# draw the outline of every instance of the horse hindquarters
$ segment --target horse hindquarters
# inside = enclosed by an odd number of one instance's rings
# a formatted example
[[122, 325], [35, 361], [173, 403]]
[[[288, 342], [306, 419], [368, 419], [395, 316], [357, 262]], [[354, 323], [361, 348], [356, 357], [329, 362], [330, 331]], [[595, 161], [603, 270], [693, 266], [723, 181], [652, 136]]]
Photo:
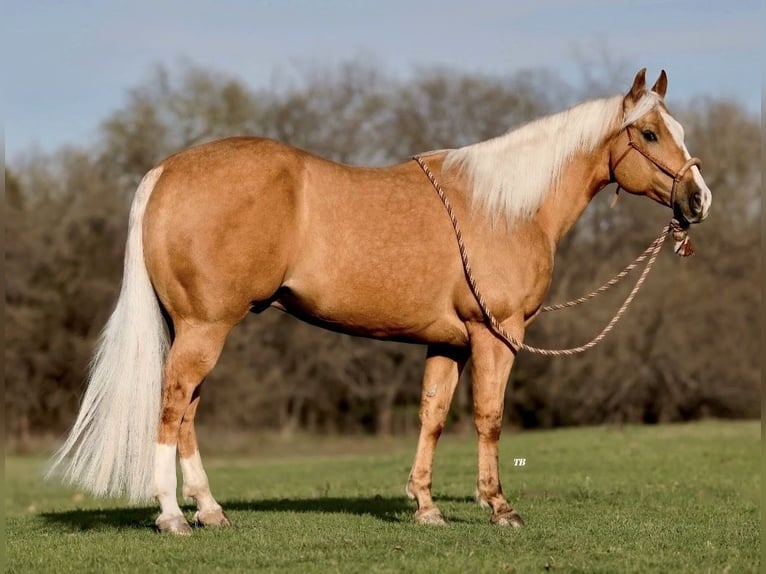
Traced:
[[[117, 304], [103, 332], [90, 372], [87, 390], [75, 424], [66, 442], [54, 458], [50, 475], [63, 465], [64, 478], [99, 496], [127, 495], [133, 502], [157, 498], [163, 508], [157, 526], [180, 534], [191, 532], [176, 502], [176, 451], [178, 445], [185, 482], [184, 493], [198, 501], [198, 520], [203, 524], [225, 525], [229, 522], [210, 493], [197, 449], [193, 423], [197, 403], [192, 401], [193, 392], [215, 364], [225, 338], [234, 323], [199, 323], [173, 320], [175, 337], [169, 353], [164, 321], [146, 262], [151, 261], [144, 249], [144, 217], [150, 197], [163, 172], [161, 166], [149, 172], [139, 185], [131, 209], [123, 283]], [[183, 419], [184, 433], [178, 441]]]
[[229, 521], [212, 495], [197, 447], [194, 419], [200, 398], [200, 385], [215, 365], [229, 331], [252, 310], [261, 310], [273, 301], [287, 273], [287, 263], [292, 252], [298, 190], [299, 164], [296, 159], [273, 154], [276, 144], [264, 140], [235, 139], [213, 142], [184, 151], [162, 162], [166, 170], [147, 209], [144, 227], [147, 266], [155, 289], [175, 329], [175, 337], [165, 365], [154, 469], [154, 493], [162, 509], [156, 523], [161, 531], [186, 534], [192, 532], [182, 513], [176, 497], [177, 481], [175, 461], [178, 455], [183, 476], [183, 494], [196, 502], [198, 509], [196, 520], [203, 525], [227, 526]]

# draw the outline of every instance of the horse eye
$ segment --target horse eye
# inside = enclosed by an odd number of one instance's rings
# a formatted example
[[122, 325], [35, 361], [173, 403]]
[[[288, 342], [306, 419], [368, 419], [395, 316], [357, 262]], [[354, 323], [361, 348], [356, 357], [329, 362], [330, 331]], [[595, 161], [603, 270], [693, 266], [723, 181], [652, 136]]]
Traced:
[[641, 133], [646, 141], [653, 142], [657, 141], [657, 136], [653, 131], [649, 130], [645, 130]]

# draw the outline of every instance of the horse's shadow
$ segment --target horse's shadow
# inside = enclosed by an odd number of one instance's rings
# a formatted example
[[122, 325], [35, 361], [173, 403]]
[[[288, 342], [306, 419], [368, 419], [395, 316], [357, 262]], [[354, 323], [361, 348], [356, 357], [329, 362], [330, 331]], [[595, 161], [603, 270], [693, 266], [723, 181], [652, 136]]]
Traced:
[[[224, 509], [228, 511], [257, 512], [274, 512], [344, 514], [362, 516], [371, 516], [382, 521], [394, 523], [411, 523], [415, 505], [403, 497], [373, 496], [375, 497], [324, 497], [301, 499], [230, 500], [220, 502]], [[134, 507], [94, 509], [81, 509], [42, 513], [41, 517], [50, 523], [81, 531], [103, 528], [140, 528], [153, 527], [158, 511], [156, 507]], [[439, 497], [439, 501], [464, 503], [473, 501], [468, 497]], [[194, 511], [194, 507], [187, 505], [182, 507], [187, 515]], [[461, 522], [455, 518], [452, 522]]]

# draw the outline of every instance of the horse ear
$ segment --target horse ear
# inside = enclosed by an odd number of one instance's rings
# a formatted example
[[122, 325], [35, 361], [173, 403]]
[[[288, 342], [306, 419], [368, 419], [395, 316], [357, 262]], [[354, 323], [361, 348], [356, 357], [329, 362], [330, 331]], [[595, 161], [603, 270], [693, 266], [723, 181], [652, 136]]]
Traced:
[[639, 70], [634, 79], [633, 84], [627, 95], [628, 99], [629, 98], [634, 102], [638, 101], [644, 93], [646, 88], [646, 68], [641, 68], [643, 69]]
[[667, 89], [667, 75], [665, 71], [666, 70], [662, 70], [659, 76], [652, 89], [652, 91], [656, 92], [660, 97], [664, 99]]

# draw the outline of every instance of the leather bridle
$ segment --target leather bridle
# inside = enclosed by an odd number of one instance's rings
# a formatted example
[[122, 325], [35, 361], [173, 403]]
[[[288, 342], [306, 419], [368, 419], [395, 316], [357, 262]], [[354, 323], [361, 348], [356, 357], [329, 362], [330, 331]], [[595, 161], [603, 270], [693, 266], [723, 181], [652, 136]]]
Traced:
[[618, 165], [626, 156], [633, 149], [639, 152], [659, 169], [673, 180], [671, 190], [669, 202], [669, 207], [674, 208], [675, 202], [676, 186], [682, 179], [688, 170], [692, 167], [701, 165], [701, 160], [696, 157], [690, 157], [678, 170], [674, 170], [661, 160], [635, 142], [632, 136], [631, 126], [626, 126], [626, 131], [628, 139], [628, 146], [615, 162], [612, 167], [612, 173], [614, 173]]

